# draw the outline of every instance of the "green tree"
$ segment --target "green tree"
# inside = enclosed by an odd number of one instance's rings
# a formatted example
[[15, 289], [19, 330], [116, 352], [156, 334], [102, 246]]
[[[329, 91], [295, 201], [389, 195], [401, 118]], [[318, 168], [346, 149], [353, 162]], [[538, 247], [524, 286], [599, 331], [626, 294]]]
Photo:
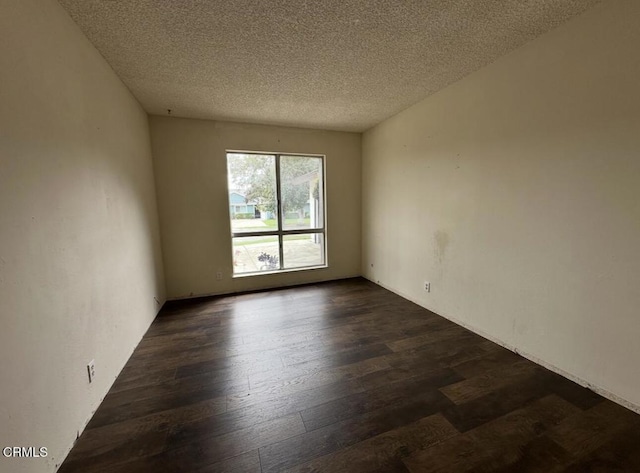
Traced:
[[[228, 160], [230, 180], [230, 188], [240, 188], [248, 201], [256, 202], [258, 209], [262, 212], [268, 211], [276, 214], [276, 183], [275, 160], [274, 156], [231, 154]], [[317, 197], [321, 162], [319, 158], [291, 156], [283, 156], [280, 161], [281, 185], [281, 195], [284, 214], [296, 212], [299, 217], [303, 216], [304, 208], [310, 198], [310, 193]]]
[[228, 158], [230, 184], [230, 188], [238, 188], [243, 192], [247, 201], [255, 202], [261, 212], [269, 211], [275, 213], [276, 192], [275, 159], [271, 156], [236, 154], [231, 154]]
[[283, 209], [283, 213], [297, 213], [299, 218], [303, 218], [305, 205], [309, 202], [311, 196], [317, 188], [321, 161], [319, 158], [302, 157], [292, 157], [286, 156], [281, 158], [281, 193]]

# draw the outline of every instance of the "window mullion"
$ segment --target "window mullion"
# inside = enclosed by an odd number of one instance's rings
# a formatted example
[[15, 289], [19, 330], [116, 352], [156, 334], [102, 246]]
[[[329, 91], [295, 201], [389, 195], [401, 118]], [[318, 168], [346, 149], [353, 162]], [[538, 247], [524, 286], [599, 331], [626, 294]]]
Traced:
[[324, 234], [325, 232], [326, 231], [322, 228], [311, 228], [307, 229], [301, 229], [283, 230], [282, 233], [284, 235], [298, 235], [303, 234], [320, 233]]
[[284, 227], [283, 212], [281, 197], [281, 181], [280, 154], [275, 155], [276, 161], [276, 204], [278, 216], [278, 233], [279, 255], [279, 268], [280, 270], [284, 269], [284, 264], [283, 259], [284, 254], [283, 245], [283, 231]]

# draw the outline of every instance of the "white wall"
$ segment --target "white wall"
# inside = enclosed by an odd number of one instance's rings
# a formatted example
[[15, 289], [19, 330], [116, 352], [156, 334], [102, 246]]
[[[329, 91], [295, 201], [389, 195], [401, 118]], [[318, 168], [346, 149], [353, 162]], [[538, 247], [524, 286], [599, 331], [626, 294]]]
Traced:
[[[164, 297], [164, 288], [147, 115], [58, 3], [53, 0], [4, 0], [0, 1], [0, 289], [0, 446], [48, 447], [48, 457], [33, 459], [8, 459], [0, 455], [0, 472], [51, 472], [60, 464], [155, 316]], [[86, 364], [94, 358], [98, 375], [93, 384], [88, 384]]]
[[[617, 0], [604, 3], [366, 132], [363, 138], [363, 273], [369, 278], [437, 312], [596, 387], [631, 407], [640, 405], [640, 342], [640, 107], [639, 1]], [[423, 290], [424, 280], [432, 283], [430, 295]]]
[[[174, 298], [224, 293], [350, 277], [360, 275], [361, 175], [361, 138], [360, 134], [162, 117], [150, 116], [150, 123], [155, 171], [168, 296]], [[288, 273], [232, 278], [233, 267], [230, 234], [226, 164], [226, 149], [326, 154], [327, 224], [328, 268]], [[215, 274], [219, 271], [223, 273], [223, 279], [218, 281]]]

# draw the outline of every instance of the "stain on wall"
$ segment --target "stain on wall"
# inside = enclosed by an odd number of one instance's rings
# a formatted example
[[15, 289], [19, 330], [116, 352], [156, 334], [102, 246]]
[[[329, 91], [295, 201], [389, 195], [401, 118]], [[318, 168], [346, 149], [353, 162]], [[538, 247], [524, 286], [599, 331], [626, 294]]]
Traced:
[[450, 237], [445, 231], [439, 230], [434, 233], [434, 243], [435, 241], [434, 250], [435, 260], [442, 266], [446, 253], [448, 247], [450, 243]]

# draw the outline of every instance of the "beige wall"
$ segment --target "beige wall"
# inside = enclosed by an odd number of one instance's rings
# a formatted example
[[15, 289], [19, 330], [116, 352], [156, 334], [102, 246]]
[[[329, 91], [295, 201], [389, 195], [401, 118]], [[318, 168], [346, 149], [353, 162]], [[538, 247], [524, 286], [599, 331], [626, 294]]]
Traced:
[[[151, 116], [150, 124], [158, 200], [168, 296], [174, 298], [224, 293], [350, 277], [360, 275], [361, 157], [361, 134], [265, 126]], [[328, 268], [287, 273], [237, 278], [232, 278], [232, 260], [225, 151], [228, 149], [278, 152], [326, 154], [326, 163]], [[223, 280], [216, 280], [217, 271], [223, 272]]]
[[[63, 459], [157, 313], [164, 295], [159, 236], [147, 118], [143, 110], [58, 3], [52, 0], [2, 0], [0, 10], [0, 248], [0, 446], [48, 447], [49, 456], [37, 459], [8, 459], [0, 455], [0, 472], [52, 472]], [[94, 358], [98, 374], [93, 384], [88, 384], [86, 364]]]
[[[616, 0], [605, 3], [366, 132], [363, 138], [363, 272], [367, 277], [435, 311], [610, 394], [628, 405], [640, 406], [640, 379], [637, 375], [640, 362], [640, 179], [640, 28], [640, 2]], [[423, 281], [431, 281], [431, 294], [424, 292]]]

